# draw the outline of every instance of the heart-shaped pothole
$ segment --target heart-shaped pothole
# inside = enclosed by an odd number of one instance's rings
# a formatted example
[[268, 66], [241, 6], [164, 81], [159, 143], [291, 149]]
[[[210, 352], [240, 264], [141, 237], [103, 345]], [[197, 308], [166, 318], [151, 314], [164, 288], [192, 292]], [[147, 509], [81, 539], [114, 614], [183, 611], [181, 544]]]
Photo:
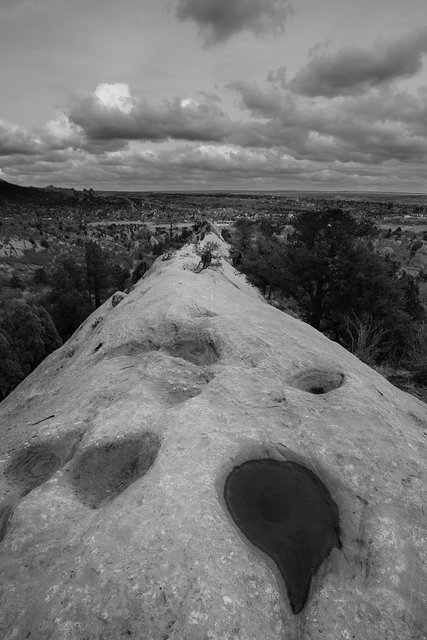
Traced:
[[290, 461], [283, 462], [270, 459], [249, 460], [234, 468], [226, 479], [224, 494], [226, 504], [235, 523], [250, 541], [274, 560], [285, 582], [292, 611], [296, 615], [303, 609], [308, 596], [312, 577], [333, 548], [341, 548], [338, 509], [327, 488], [312, 471], [300, 464]]

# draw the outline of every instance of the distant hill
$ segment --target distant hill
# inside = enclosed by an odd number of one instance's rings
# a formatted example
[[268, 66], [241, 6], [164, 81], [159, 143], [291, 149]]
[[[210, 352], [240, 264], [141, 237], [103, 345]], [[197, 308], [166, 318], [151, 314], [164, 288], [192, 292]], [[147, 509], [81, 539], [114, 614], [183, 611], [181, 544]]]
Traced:
[[54, 208], [59, 207], [76, 207], [87, 212], [105, 206], [110, 206], [123, 210], [133, 210], [134, 206], [130, 199], [113, 193], [104, 195], [96, 192], [91, 188], [79, 190], [72, 188], [56, 187], [52, 185], [42, 188], [19, 186], [0, 179], [0, 205], [3, 204], [3, 208], [9, 215], [21, 214], [21, 210]]
[[51, 194], [43, 189], [32, 187], [24, 187], [10, 183], [0, 178], [0, 201], [36, 201], [40, 202], [50, 200]]
[[72, 202], [92, 200], [96, 197], [92, 189], [79, 191], [72, 188], [63, 188], [50, 185], [44, 188], [31, 187], [25, 187], [13, 184], [0, 178], [0, 202], [20, 204], [30, 204], [51, 206], [65, 201]]
[[72, 195], [76, 193], [76, 190], [73, 188], [68, 188], [58, 187], [53, 185], [49, 185], [45, 187], [44, 186], [43, 190], [57, 193], [63, 193]]

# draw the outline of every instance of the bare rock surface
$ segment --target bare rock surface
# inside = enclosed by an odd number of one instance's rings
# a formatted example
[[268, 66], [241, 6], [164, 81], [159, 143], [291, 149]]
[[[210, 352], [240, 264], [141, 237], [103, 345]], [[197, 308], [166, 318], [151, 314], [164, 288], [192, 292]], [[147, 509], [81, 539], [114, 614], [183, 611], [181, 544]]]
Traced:
[[[157, 260], [148, 274], [115, 306], [110, 299], [96, 311], [64, 346], [47, 358], [0, 406], [0, 637], [4, 640], [118, 640], [125, 637], [140, 640], [420, 640], [426, 637], [426, 577], [425, 452], [427, 428], [427, 406], [389, 384], [385, 379], [311, 327], [269, 306], [223, 258], [221, 267], [194, 272], [199, 259], [189, 245], [167, 260]], [[319, 568], [311, 573], [307, 601], [297, 615], [291, 608], [284, 576], [266, 547], [261, 549], [232, 518], [224, 498], [225, 482], [234, 469], [252, 460], [283, 462], [316, 479], [340, 522], [331, 543], [321, 552]], [[291, 500], [264, 488], [265, 499], [259, 511], [274, 522], [286, 516]], [[314, 538], [305, 514], [302, 537]], [[321, 528], [322, 513], [316, 506], [316, 527]], [[298, 575], [295, 556], [287, 559]]]

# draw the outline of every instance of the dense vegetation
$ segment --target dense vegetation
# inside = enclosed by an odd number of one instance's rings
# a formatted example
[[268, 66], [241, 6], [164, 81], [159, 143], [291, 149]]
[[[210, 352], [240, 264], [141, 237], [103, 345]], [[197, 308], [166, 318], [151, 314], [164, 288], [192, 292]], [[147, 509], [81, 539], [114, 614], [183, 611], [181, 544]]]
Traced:
[[49, 277], [49, 290], [41, 300], [51, 316], [63, 340], [68, 339], [85, 318], [115, 291], [124, 289], [130, 278], [130, 272], [120, 265], [112, 261], [108, 253], [93, 241], [85, 244], [84, 248], [79, 261], [69, 255], [60, 256], [52, 268]]
[[142, 277], [158, 255], [168, 250], [182, 245], [188, 237], [187, 232], [175, 238], [164, 238], [151, 245], [149, 235], [144, 245], [138, 244], [135, 259], [128, 261], [134, 266], [131, 270], [116, 260], [116, 256], [91, 239], [83, 243], [78, 250], [74, 247], [72, 251], [58, 255], [50, 267], [38, 267], [33, 273], [31, 282], [26, 282], [18, 272], [14, 271], [7, 282], [0, 283], [0, 401], [6, 397], [45, 357], [67, 340], [88, 316], [117, 290], [125, 290]]
[[415, 380], [422, 383], [427, 376], [427, 335], [424, 310], [419, 300], [418, 283], [415, 278], [404, 273], [396, 262], [377, 253], [374, 247], [375, 229], [364, 217], [357, 219], [348, 213], [336, 208], [327, 208], [314, 212], [302, 212], [295, 216], [284, 232], [279, 235], [274, 227], [265, 224], [250, 223], [243, 218], [238, 222], [232, 241], [233, 263], [275, 304], [286, 311], [290, 311], [344, 346], [370, 365], [385, 365], [409, 368]]
[[0, 401], [20, 382], [50, 353], [63, 343], [48, 312], [41, 305], [28, 304], [22, 300], [16, 299], [5, 305], [3, 300], [0, 312]]

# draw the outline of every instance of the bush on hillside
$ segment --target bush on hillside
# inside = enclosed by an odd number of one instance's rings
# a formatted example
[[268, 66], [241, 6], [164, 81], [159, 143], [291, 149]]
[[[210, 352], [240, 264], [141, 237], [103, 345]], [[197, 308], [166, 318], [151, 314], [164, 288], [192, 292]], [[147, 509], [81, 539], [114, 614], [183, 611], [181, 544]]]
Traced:
[[61, 345], [62, 341], [49, 314], [42, 306], [29, 304], [23, 301], [15, 299], [3, 304], [0, 313], [0, 399], [2, 399], [49, 354]]
[[216, 242], [210, 241], [201, 246], [196, 246], [195, 252], [200, 258], [199, 264], [195, 270], [199, 272], [210, 267], [215, 267], [220, 265], [220, 257], [218, 253], [219, 244]]

